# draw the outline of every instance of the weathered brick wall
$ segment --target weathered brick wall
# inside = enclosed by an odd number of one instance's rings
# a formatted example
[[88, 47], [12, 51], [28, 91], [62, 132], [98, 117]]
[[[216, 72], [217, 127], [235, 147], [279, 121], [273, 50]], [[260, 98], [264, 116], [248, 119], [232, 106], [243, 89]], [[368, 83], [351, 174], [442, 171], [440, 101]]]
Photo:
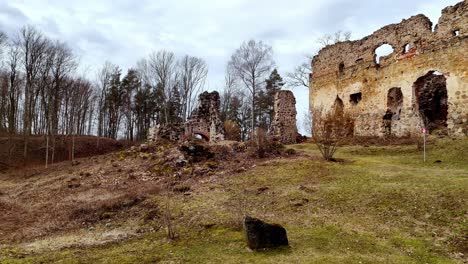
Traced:
[[269, 133], [273, 136], [277, 138], [284, 144], [292, 144], [296, 143], [296, 138], [298, 134], [296, 123], [296, 101], [292, 91], [282, 90], [275, 93], [274, 104], [274, 115]]
[[[448, 109], [444, 130], [451, 135], [467, 135], [468, 112], [468, 12], [468, 1], [463, 1], [454, 6], [445, 8], [433, 33], [431, 21], [424, 15], [414, 16], [399, 23], [386, 26], [360, 40], [343, 42], [325, 47], [312, 60], [313, 71], [310, 82], [310, 108], [331, 108], [337, 96], [343, 101], [345, 110], [353, 113], [355, 117], [355, 134], [380, 136], [386, 133], [384, 116], [388, 113], [389, 89], [399, 88], [403, 96], [401, 106], [396, 107], [399, 113], [391, 113], [391, 134], [401, 136], [418, 133], [425, 124], [419, 108], [419, 100], [415, 95], [415, 81], [431, 72], [443, 73], [446, 83]], [[380, 58], [379, 64], [375, 60], [375, 50], [383, 44], [389, 44], [394, 48], [393, 54]], [[361, 93], [361, 100], [357, 103], [350, 95]]]

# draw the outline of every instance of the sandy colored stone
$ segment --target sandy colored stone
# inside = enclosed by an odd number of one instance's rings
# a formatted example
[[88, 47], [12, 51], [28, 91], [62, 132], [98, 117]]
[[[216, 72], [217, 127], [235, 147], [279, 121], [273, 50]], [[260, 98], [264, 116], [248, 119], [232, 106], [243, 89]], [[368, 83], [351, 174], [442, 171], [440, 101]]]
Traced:
[[[457, 113], [462, 117], [468, 116], [468, 107], [464, 100], [463, 96], [456, 96], [468, 92], [468, 44], [467, 40], [468, 32], [468, 1], [464, 1], [442, 10], [442, 14], [433, 32], [431, 20], [423, 15], [417, 15], [403, 20], [399, 23], [388, 25], [376, 31], [372, 34], [360, 40], [341, 42], [324, 48], [313, 58], [312, 63], [313, 72], [310, 79], [310, 109], [317, 108], [331, 109], [337, 96], [342, 99], [345, 110], [351, 112], [355, 118], [355, 135], [370, 136], [381, 136], [386, 134], [384, 118], [388, 109], [388, 94], [390, 89], [399, 88], [403, 96], [401, 105], [394, 105], [394, 109], [398, 109], [400, 117], [391, 121], [391, 134], [397, 136], [420, 133], [420, 129], [425, 125], [419, 110], [419, 104], [415, 94], [415, 81], [429, 73], [441, 73], [445, 78], [448, 104], [446, 126], [446, 133], [453, 136], [460, 136], [468, 134], [466, 123], [454, 124], [451, 113]], [[375, 50], [384, 43], [393, 46], [393, 53], [385, 57], [381, 57], [378, 64], [375, 59]], [[362, 98], [357, 104], [351, 100], [351, 94], [362, 93]], [[408, 43], [410, 49], [405, 53], [405, 47]]]

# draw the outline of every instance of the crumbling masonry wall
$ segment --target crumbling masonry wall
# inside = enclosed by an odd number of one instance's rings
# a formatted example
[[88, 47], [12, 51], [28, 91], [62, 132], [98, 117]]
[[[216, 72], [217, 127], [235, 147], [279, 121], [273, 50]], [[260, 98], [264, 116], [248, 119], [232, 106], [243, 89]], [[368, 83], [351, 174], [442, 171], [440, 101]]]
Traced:
[[[354, 135], [373, 136], [381, 136], [387, 134], [398, 136], [417, 134], [423, 126], [431, 130], [440, 131], [453, 136], [468, 135], [468, 40], [468, 1], [464, 1], [444, 9], [438, 23], [432, 32], [432, 22], [424, 15], [416, 15], [397, 24], [388, 25], [360, 40], [343, 42], [325, 47], [312, 60], [313, 72], [310, 79], [310, 109], [318, 108], [331, 109], [337, 97], [343, 101], [345, 111], [351, 112], [355, 118]], [[384, 43], [392, 46], [394, 52], [376, 62], [375, 50]], [[420, 78], [426, 76], [428, 81], [422, 84]], [[427, 77], [433, 75], [442, 77]]]
[[187, 121], [185, 125], [185, 138], [190, 137], [194, 135], [199, 135], [209, 142], [214, 143], [219, 141], [224, 140], [224, 130], [223, 123], [220, 118], [220, 112], [219, 114], [220, 104], [220, 97], [218, 92], [215, 91], [210, 93], [206, 92], [200, 94], [198, 104], [198, 108], [194, 110], [190, 117]]
[[274, 104], [274, 115], [269, 133], [276, 138], [283, 144], [292, 144], [296, 143], [296, 139], [298, 134], [296, 123], [296, 101], [292, 91], [282, 90], [275, 93]]
[[224, 128], [221, 120], [219, 111], [220, 107], [220, 97], [218, 92], [215, 91], [210, 93], [206, 92], [199, 95], [198, 102], [198, 106], [191, 114], [190, 118], [185, 123], [181, 123], [161, 125], [156, 125], [155, 127], [151, 127], [148, 132], [148, 142], [153, 143], [161, 139], [173, 141], [184, 141], [189, 138], [195, 136], [201, 136], [201, 138], [211, 143], [215, 143], [224, 139]]

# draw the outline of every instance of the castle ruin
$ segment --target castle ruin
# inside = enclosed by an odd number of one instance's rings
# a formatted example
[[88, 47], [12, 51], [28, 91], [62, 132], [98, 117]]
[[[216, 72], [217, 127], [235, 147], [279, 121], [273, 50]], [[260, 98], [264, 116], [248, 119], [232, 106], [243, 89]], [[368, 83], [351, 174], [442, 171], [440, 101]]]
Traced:
[[[455, 136], [468, 135], [468, 11], [468, 1], [463, 1], [454, 6], [450, 6], [442, 10], [442, 14], [433, 32], [431, 22], [425, 15], [416, 15], [397, 24], [388, 25], [361, 40], [340, 42], [323, 48], [312, 60], [313, 72], [310, 77], [310, 104], [311, 110], [322, 108], [327, 111], [339, 105], [355, 117], [354, 134], [360, 136], [382, 136], [389, 135], [400, 136], [415, 135], [424, 127], [433, 132]], [[378, 58], [375, 50], [383, 45], [390, 45], [393, 50], [392, 54]]]
[[298, 134], [296, 123], [296, 101], [294, 96], [292, 92], [287, 90], [280, 90], [275, 94], [274, 101], [274, 114], [272, 122], [270, 129], [269, 134], [278, 139], [281, 143], [286, 144], [295, 144]]
[[215, 92], [204, 92], [199, 95], [198, 106], [191, 114], [188, 120], [184, 123], [157, 125], [149, 129], [148, 140], [150, 142], [154, 142], [160, 139], [164, 139], [172, 141], [184, 141], [192, 137], [197, 137], [211, 143], [215, 143], [224, 139], [224, 129], [223, 124], [220, 118], [219, 110], [220, 106], [220, 97], [218, 92], [214, 91]]
[[219, 112], [220, 106], [220, 97], [218, 92], [215, 91], [210, 93], [209, 92], [205, 92], [199, 95], [198, 108], [193, 111], [191, 117], [187, 121], [185, 125], [185, 133], [184, 138], [195, 136], [200, 136], [207, 141], [214, 143], [219, 141], [224, 140], [224, 131], [223, 122], [221, 121]]

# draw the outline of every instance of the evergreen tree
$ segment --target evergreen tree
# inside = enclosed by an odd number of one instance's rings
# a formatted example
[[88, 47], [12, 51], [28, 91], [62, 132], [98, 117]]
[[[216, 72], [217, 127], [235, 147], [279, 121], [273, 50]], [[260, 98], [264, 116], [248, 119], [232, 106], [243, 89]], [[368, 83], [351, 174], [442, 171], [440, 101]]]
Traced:
[[256, 115], [258, 120], [259, 127], [266, 129], [270, 127], [273, 117], [274, 112], [273, 108], [274, 104], [274, 97], [277, 91], [281, 90], [285, 83], [284, 83], [282, 78], [275, 68], [271, 73], [268, 79], [265, 80], [265, 89], [259, 92], [256, 99], [257, 103]]
[[150, 128], [152, 119], [154, 119], [154, 114], [158, 111], [156, 107], [155, 93], [152, 88], [152, 87], [148, 85], [144, 85], [143, 87], [139, 87], [135, 94], [134, 99], [134, 104], [133, 111], [135, 115], [136, 125], [136, 134], [137, 140], [142, 140], [146, 138], [147, 130]]
[[182, 122], [183, 118], [182, 117], [182, 107], [181, 98], [179, 90], [177, 86], [173, 86], [170, 96], [169, 101], [169, 107], [168, 105], [169, 111], [169, 123], [178, 123]]
[[153, 121], [157, 124], [166, 124], [167, 122], [167, 118], [165, 117], [169, 116], [166, 113], [168, 108], [167, 106], [164, 86], [162, 83], [158, 83], [154, 89], [152, 93], [153, 103], [153, 113], [152, 117]]
[[117, 138], [117, 134], [120, 126], [121, 116], [121, 109], [123, 102], [123, 93], [120, 80], [121, 70], [117, 67], [113, 73], [112, 73], [110, 81], [109, 89], [108, 93], [106, 97], [106, 104], [109, 115], [107, 136], [111, 138]]
[[133, 108], [134, 108], [134, 95], [137, 90], [141, 84], [137, 73], [134, 69], [129, 69], [126, 76], [123, 79], [121, 83], [121, 88], [123, 95], [122, 108], [122, 112], [125, 118], [126, 129], [125, 131], [126, 139], [134, 141], [134, 124], [135, 124]]

